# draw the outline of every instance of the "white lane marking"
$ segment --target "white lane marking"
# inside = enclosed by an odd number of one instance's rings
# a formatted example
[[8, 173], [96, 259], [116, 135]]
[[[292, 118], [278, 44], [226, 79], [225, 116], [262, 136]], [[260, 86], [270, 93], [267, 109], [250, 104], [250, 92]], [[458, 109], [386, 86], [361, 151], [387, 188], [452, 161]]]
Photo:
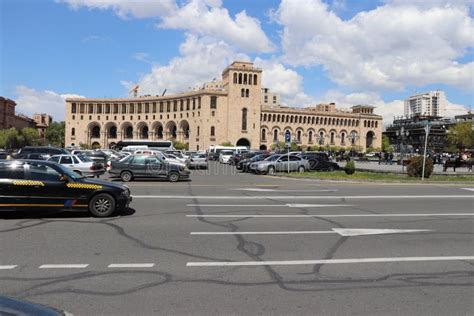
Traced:
[[474, 191], [474, 188], [462, 188], [463, 190]]
[[0, 265], [0, 270], [9, 270], [14, 269], [18, 266], [16, 265]]
[[384, 195], [362, 196], [319, 196], [315, 195], [311, 196], [296, 196], [292, 195], [286, 196], [276, 196], [278, 195], [270, 196], [218, 196], [196, 195], [197, 196], [189, 195], [133, 195], [132, 197], [136, 199], [216, 199], [245, 200], [270, 199], [474, 199], [474, 195]]
[[139, 263], [127, 264], [129, 263], [120, 264], [116, 263], [118, 264], [110, 264], [109, 263], [108, 268], [150, 268], [154, 267], [155, 264], [153, 263]]
[[367, 229], [345, 228], [334, 228], [330, 231], [274, 231], [252, 232], [191, 232], [190, 235], [279, 235], [308, 234], [338, 234], [342, 236], [348, 236], [352, 237], [359, 236], [371, 235], [392, 234], [408, 233], [421, 232], [427, 232], [433, 230], [421, 229]]
[[437, 257], [398, 257], [376, 258], [345, 259], [334, 259], [312, 260], [299, 260], [277, 261], [253, 261], [231, 262], [188, 262], [186, 266], [191, 267], [209, 267], [240, 266], [258, 266], [281, 265], [303, 265], [326, 264], [343, 264], [366, 263], [378, 263], [401, 262], [415, 262], [438, 261], [449, 261], [474, 260], [474, 256], [441, 256]]
[[230, 215], [226, 214], [222, 215], [197, 215], [193, 214], [189, 215], [186, 215], [186, 217], [209, 218], [270, 218], [305, 218], [322, 217], [326, 218], [349, 217], [420, 217], [443, 216], [474, 216], [474, 213], [419, 213], [417, 214], [323, 214], [301, 215], [284, 214], [264, 215], [245, 214], [237, 215]]
[[262, 235], [281, 234], [333, 234], [337, 232], [331, 231], [267, 231], [265, 232], [192, 232], [189, 234], [194, 235]]
[[350, 207], [354, 205], [344, 204], [293, 204], [289, 203], [291, 204], [278, 205], [266, 204], [267, 205], [259, 204], [250, 204], [252, 205], [246, 204], [187, 204], [188, 207], [281, 207], [300, 208], [323, 207]]
[[336, 189], [320, 189], [310, 190], [306, 189], [298, 190], [292, 189], [288, 190], [282, 189], [275, 189], [257, 188], [232, 188], [228, 190], [237, 191], [243, 191], [262, 192], [335, 192], [339, 191]]
[[371, 235], [392, 234], [411, 233], [418, 232], [429, 232], [434, 230], [424, 229], [368, 229], [340, 228], [333, 228], [332, 230], [342, 236], [360, 236]]
[[90, 265], [88, 264], [44, 264], [40, 266], [39, 265], [39, 269], [60, 269], [77, 268], [86, 268]]

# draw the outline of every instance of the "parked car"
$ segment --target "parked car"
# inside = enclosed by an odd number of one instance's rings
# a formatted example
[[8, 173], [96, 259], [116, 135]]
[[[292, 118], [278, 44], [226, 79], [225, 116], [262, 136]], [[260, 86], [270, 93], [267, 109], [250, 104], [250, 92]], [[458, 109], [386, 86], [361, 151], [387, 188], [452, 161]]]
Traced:
[[3, 160], [8, 158], [9, 156], [8, 152], [2, 149], [0, 149], [0, 160], [2, 160], [3, 158]]
[[247, 159], [242, 160], [237, 163], [236, 168], [237, 170], [241, 170], [243, 172], [248, 172], [250, 164], [256, 162], [261, 161], [269, 157], [271, 155], [269, 154], [259, 154]]
[[134, 155], [153, 155], [158, 157], [162, 160], [164, 160], [171, 163], [180, 164], [186, 167], [187, 163], [186, 161], [182, 159], [178, 159], [174, 156], [165, 154], [164, 152], [157, 150], [147, 149], [143, 149], [145, 150], [138, 150], [134, 152]]
[[97, 179], [89, 179], [79, 175], [63, 165], [46, 161], [22, 160], [0, 161], [0, 209], [18, 210], [45, 209], [88, 209], [91, 214], [97, 217], [105, 217], [112, 216], [118, 211], [127, 207], [132, 199], [129, 189], [123, 185]]
[[267, 174], [272, 175], [278, 172], [296, 171], [301, 172], [308, 170], [310, 166], [308, 161], [294, 155], [279, 155], [275, 156], [272, 156], [262, 161], [255, 162], [250, 165], [250, 169], [259, 174]]
[[304, 159], [308, 160], [309, 164], [309, 170], [314, 171], [330, 171], [337, 170], [339, 169], [339, 165], [337, 163], [330, 161], [328, 156], [326, 153], [322, 152], [306, 152], [295, 155], [297, 156]]
[[180, 180], [189, 178], [190, 172], [188, 168], [182, 164], [173, 163], [162, 159], [155, 155], [133, 155], [118, 161], [111, 161], [111, 164], [109, 172], [112, 176], [120, 176], [123, 181], [126, 182], [131, 181], [136, 178], [165, 178], [172, 182], [176, 182]]
[[100, 150], [75, 150], [70, 154], [77, 155], [83, 155], [87, 156], [96, 162], [101, 163], [105, 165], [109, 159], [109, 156], [105, 153]]
[[98, 177], [105, 173], [104, 165], [100, 163], [95, 162], [87, 156], [81, 155], [56, 155], [49, 158], [48, 160], [65, 166], [69, 168], [78, 174], [88, 177]]
[[189, 168], [192, 169], [208, 169], [208, 158], [206, 154], [204, 153], [195, 153], [190, 156]]
[[219, 156], [219, 162], [223, 164], [228, 164], [231, 157], [232, 157], [233, 153], [233, 151], [231, 150], [221, 150]]
[[67, 154], [70, 153], [66, 150], [67, 149], [42, 146], [25, 146], [19, 150], [17, 154], [12, 158], [17, 159], [31, 159], [44, 160], [54, 155]]

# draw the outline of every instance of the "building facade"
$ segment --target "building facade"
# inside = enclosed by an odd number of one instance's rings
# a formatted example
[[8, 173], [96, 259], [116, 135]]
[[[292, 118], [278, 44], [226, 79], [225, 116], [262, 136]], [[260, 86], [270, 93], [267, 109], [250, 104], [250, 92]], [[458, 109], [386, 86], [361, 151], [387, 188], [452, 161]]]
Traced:
[[4, 97], [0, 97], [0, 129], [5, 129], [14, 128], [18, 129], [27, 128], [34, 128], [35, 124], [34, 120], [22, 114], [15, 114], [16, 103], [12, 100]]
[[432, 91], [411, 96], [404, 101], [404, 113], [406, 117], [419, 116], [429, 116], [438, 117], [443, 116], [446, 108], [446, 97], [444, 91]]
[[120, 140], [135, 139], [148, 139], [152, 140], [169, 139], [189, 144], [191, 150], [206, 150], [212, 145], [227, 143], [257, 149], [267, 149], [274, 143], [284, 140], [284, 136], [287, 131], [291, 132], [292, 139], [302, 145], [330, 145], [350, 148], [356, 146], [363, 150], [370, 147], [377, 148], [381, 147], [382, 117], [373, 113], [374, 108], [366, 105], [354, 106], [351, 111], [336, 109], [335, 104], [325, 104], [304, 108], [282, 107], [278, 97], [261, 87], [262, 70], [253, 66], [251, 62], [234, 62], [223, 71], [221, 81], [214, 81], [192, 91], [175, 95], [151, 96], [112, 99], [72, 98], [66, 100], [66, 146], [77, 146], [84, 144], [106, 148], [113, 146]]
[[38, 131], [40, 138], [41, 143], [45, 145], [46, 139], [46, 135], [45, 137], [46, 130], [53, 121], [52, 117], [49, 115], [45, 113], [36, 113], [33, 115], [33, 119], [36, 124], [36, 128]]

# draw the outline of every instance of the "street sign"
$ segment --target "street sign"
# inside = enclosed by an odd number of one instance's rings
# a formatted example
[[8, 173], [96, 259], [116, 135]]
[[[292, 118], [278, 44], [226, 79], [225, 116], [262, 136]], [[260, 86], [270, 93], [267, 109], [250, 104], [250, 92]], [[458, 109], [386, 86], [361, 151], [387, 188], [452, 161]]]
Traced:
[[285, 143], [290, 143], [291, 141], [291, 135], [290, 131], [286, 131], [285, 134]]

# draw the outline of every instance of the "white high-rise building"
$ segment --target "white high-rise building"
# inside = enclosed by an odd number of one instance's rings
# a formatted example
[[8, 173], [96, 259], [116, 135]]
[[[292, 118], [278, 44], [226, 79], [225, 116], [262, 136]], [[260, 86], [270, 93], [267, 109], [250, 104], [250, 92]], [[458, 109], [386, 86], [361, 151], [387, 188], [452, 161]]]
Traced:
[[405, 100], [405, 116], [409, 117], [417, 115], [432, 116], [443, 116], [446, 108], [446, 97], [444, 91], [440, 91], [438, 90], [414, 95]]

